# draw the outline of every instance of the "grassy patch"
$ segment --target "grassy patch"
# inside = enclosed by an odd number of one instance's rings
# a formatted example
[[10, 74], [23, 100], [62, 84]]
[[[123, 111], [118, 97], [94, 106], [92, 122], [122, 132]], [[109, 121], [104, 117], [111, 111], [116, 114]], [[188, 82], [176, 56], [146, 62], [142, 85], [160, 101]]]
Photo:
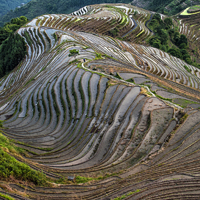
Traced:
[[141, 32], [137, 34], [136, 38], [140, 36], [140, 35], [144, 33], [144, 30], [141, 31]]
[[21, 148], [14, 145], [13, 144], [11, 140], [10, 140], [5, 136], [1, 133], [0, 134], [0, 148], [6, 151], [6, 152], [18, 154], [24, 154], [24, 150]]
[[192, 8], [190, 7], [187, 8], [179, 15], [183, 16], [187, 16], [196, 14], [200, 13], [200, 11], [191, 13], [188, 12], [189, 8], [190, 9]]
[[121, 200], [126, 198], [127, 197], [132, 195], [141, 191], [140, 189], [135, 190], [137, 191], [130, 192], [126, 194], [119, 197], [112, 199], [115, 200]]
[[102, 54], [97, 52], [96, 51], [96, 55], [95, 60], [102, 59]]
[[80, 18], [77, 18], [75, 22], [77, 22], [81, 20]]
[[7, 200], [15, 200], [13, 198], [5, 194], [0, 193], [0, 197], [2, 197]]
[[14, 177], [15, 179], [20, 180], [32, 182], [37, 185], [47, 185], [47, 180], [46, 176], [42, 173], [38, 171], [31, 169], [28, 165], [21, 162], [15, 159], [11, 154], [21, 156], [19, 155], [24, 153], [24, 150], [20, 148], [13, 145], [12, 141], [0, 133], [0, 180], [6, 180], [10, 178], [10, 177]]
[[196, 102], [184, 99], [178, 98], [174, 99], [173, 98], [173, 103], [178, 104], [180, 106], [184, 108], [187, 107], [188, 104], [198, 104], [198, 102]]
[[191, 72], [191, 70], [188, 66], [184, 65], [184, 67], [190, 74]]
[[107, 178], [110, 177], [117, 175], [116, 173], [111, 173], [113, 174], [107, 173], [106, 172], [105, 176], [91, 177], [85, 177], [78, 175], [75, 177], [75, 182], [78, 183], [86, 183], [92, 181], [102, 180]]
[[76, 178], [76, 183], [84, 183], [88, 182], [95, 179], [92, 178], [90, 177], [84, 177], [77, 175]]

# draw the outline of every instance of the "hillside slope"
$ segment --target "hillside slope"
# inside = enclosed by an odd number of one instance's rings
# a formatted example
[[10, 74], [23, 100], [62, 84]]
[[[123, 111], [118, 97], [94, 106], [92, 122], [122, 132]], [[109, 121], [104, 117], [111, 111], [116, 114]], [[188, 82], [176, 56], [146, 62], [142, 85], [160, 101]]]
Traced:
[[[138, 41], [149, 37], [153, 34], [145, 25], [144, 17], [147, 21], [151, 14], [141, 9], [125, 4], [104, 4], [84, 7], [70, 15], [62, 14], [49, 14], [37, 17], [16, 32], [27, 42], [27, 54], [23, 62], [19, 65], [9, 74], [1, 79], [0, 94], [0, 118], [3, 122], [3, 133], [15, 141], [18, 146], [27, 150], [27, 164], [55, 179], [55, 183], [48, 187], [39, 187], [22, 182], [0, 182], [0, 193], [9, 195], [16, 199], [93, 199], [150, 199], [196, 199], [200, 198], [199, 181], [199, 153], [200, 141], [199, 137], [200, 125], [200, 70], [160, 50], [144, 45]], [[61, 176], [65, 179], [75, 180], [67, 184], [57, 184], [56, 179]], [[119, 29], [120, 40], [107, 35], [112, 34], [117, 25]], [[140, 44], [124, 41], [122, 36], [131, 38]], [[137, 10], [138, 16], [134, 15]], [[18, 192], [16, 196], [12, 194]]]
[[[117, 3], [122, 1], [120, 0], [82, 0], [84, 1], [76, 0], [33, 0], [35, 1], [31, 1], [23, 7], [15, 9], [14, 11], [10, 11], [9, 13], [4, 16], [0, 17], [0, 26], [2, 26], [5, 22], [9, 22], [12, 18], [15, 18], [21, 16], [25, 16], [30, 20], [37, 16], [45, 14], [58, 13], [63, 14], [70, 13], [84, 6], [92, 4], [107, 3]], [[130, 3], [130, 0], [124, 0], [123, 3]]]
[[133, 0], [131, 4], [135, 6], [136, 6], [150, 10], [160, 13], [166, 14], [169, 15], [173, 15], [178, 13], [189, 6], [193, 5], [200, 4], [200, 1], [198, 0], [193, 1], [189, 0], [183, 0], [179, 1], [173, 0], [164, 0], [166, 1], [160, 0], [143, 0], [141, 1], [137, 0]]
[[0, 16], [4, 15], [11, 10], [13, 10], [19, 6], [23, 6], [20, 4], [25, 3], [26, 3], [30, 1], [31, 0], [11, 0], [3, 1], [5, 0], [0, 0]]

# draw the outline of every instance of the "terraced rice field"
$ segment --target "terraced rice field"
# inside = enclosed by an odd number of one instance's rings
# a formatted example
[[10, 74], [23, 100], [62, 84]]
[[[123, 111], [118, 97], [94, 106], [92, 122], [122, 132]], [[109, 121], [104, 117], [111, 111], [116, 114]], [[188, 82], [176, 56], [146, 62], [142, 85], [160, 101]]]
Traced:
[[[115, 39], [106, 35], [108, 24], [113, 23], [123, 24], [127, 26], [120, 34], [128, 33], [127, 37], [134, 38], [134, 42], [152, 33], [144, 26], [145, 19], [151, 16], [138, 8], [141, 18], [135, 19], [139, 30], [133, 29], [129, 32], [136, 25], [131, 16], [134, 11], [133, 6], [117, 4], [119, 5], [102, 5], [87, 6], [69, 15], [44, 15], [33, 20], [17, 32], [26, 40], [28, 54], [22, 63], [6, 77], [1, 79], [0, 96], [0, 119], [4, 121], [3, 133], [12, 139], [18, 141], [17, 145], [29, 151], [27, 162], [32, 168], [42, 170], [51, 178], [55, 178], [81, 175], [85, 177], [92, 177], [93, 181], [85, 184], [56, 184], [52, 187], [27, 187], [23, 184], [7, 183], [12, 190], [28, 194], [26, 198], [6, 191], [2, 187], [1, 192], [8, 193], [15, 199], [114, 199], [118, 197], [128, 199], [198, 199], [200, 195], [199, 184], [199, 151], [200, 111], [189, 106], [184, 109], [169, 100], [178, 98], [193, 101], [198, 105], [200, 98], [199, 92], [200, 86], [200, 70], [187, 64], [183, 61], [157, 49]], [[77, 50], [77, 54], [71, 56], [71, 50]], [[192, 70], [190, 74], [185, 68], [185, 64]], [[143, 30], [145, 32], [136, 37]], [[173, 91], [166, 89], [172, 87]], [[106, 13], [106, 17], [100, 16]]]
[[[199, 19], [200, 15], [200, 11], [197, 10], [196, 12], [189, 12], [190, 8], [188, 8], [186, 12], [185, 10], [186, 15], [180, 14], [178, 19], [179, 21], [179, 30], [181, 34], [185, 34], [187, 37], [189, 43], [189, 47], [192, 49], [195, 49], [194, 55], [195, 55], [197, 61], [199, 62], [200, 58], [200, 53], [199, 55], [200, 49], [200, 31], [199, 33], [200, 27]], [[197, 6], [196, 8], [198, 8]]]

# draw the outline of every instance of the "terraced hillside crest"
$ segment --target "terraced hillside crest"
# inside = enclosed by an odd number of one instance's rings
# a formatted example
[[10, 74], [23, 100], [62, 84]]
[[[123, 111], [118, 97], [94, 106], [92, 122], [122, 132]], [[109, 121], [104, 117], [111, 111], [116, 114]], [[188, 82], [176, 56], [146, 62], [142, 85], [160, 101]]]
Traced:
[[[55, 179], [62, 177], [78, 176], [87, 177], [88, 183], [53, 184], [49, 187], [28, 186], [23, 183], [8, 182], [9, 190], [2, 186], [5, 182], [0, 182], [0, 193], [9, 195], [15, 199], [162, 199], [196, 199], [200, 196], [199, 185], [199, 139], [200, 97], [199, 93], [200, 85], [200, 70], [158, 49], [146, 46], [145, 40], [153, 34], [146, 23], [150, 18], [152, 13], [143, 10], [129, 5], [117, 4], [86, 6], [70, 15], [62, 15], [54, 14], [41, 16], [34, 19], [25, 26], [18, 30], [18, 34], [25, 39], [27, 46], [27, 54], [23, 62], [8, 75], [1, 79], [0, 93], [1, 97], [0, 118], [3, 122], [3, 133], [11, 139], [15, 140], [17, 145], [27, 150], [29, 157], [25, 158], [27, 163], [34, 169], [41, 170], [49, 177]], [[117, 32], [119, 39], [109, 36]], [[134, 18], [135, 10], [138, 14]], [[124, 41], [123, 37], [130, 41]]]

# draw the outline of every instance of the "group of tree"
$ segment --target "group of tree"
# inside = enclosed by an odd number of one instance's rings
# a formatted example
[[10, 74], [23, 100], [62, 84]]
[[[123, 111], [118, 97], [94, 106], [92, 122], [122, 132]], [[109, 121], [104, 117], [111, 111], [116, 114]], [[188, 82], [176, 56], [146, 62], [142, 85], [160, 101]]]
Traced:
[[191, 5], [191, 4], [195, 5], [193, 4], [197, 3], [197, 0], [196, 1], [188, 0], [163, 0], [149, 0], [148, 2], [148, 6], [142, 8], [144, 8], [150, 10], [152, 10], [156, 12], [161, 13], [168, 15], [172, 15], [176, 14], [180, 12]]
[[149, 26], [154, 32], [154, 36], [149, 40], [149, 44], [154, 47], [162, 50], [169, 53], [174, 56], [184, 60], [185, 61], [189, 64], [196, 65], [194, 66], [200, 67], [198, 64], [193, 62], [188, 52], [188, 44], [187, 37], [184, 35], [179, 33], [178, 30], [173, 23], [172, 19], [170, 18], [166, 18], [162, 21], [160, 14], [155, 14], [152, 18], [151, 23], [150, 21]]
[[26, 17], [22, 16], [21, 17], [15, 18], [10, 21], [11, 22], [5, 23], [3, 27], [0, 27], [0, 45], [1, 45], [3, 41], [7, 39], [11, 33], [13, 33], [17, 30], [22, 26], [28, 22], [28, 19]]
[[22, 16], [21, 17], [12, 19], [11, 22], [7, 23], [1, 28], [0, 29], [0, 77], [4, 76], [5, 75], [15, 68], [21, 61], [25, 57], [26, 53], [26, 44], [23, 38], [18, 34], [16, 32], [20, 27], [27, 23], [28, 19], [26, 17]]
[[22, 6], [22, 2], [24, 4], [30, 1], [31, 0], [0, 0], [0, 16], [3, 15], [4, 15], [12, 9], [12, 10], [18, 7], [18, 6]]

